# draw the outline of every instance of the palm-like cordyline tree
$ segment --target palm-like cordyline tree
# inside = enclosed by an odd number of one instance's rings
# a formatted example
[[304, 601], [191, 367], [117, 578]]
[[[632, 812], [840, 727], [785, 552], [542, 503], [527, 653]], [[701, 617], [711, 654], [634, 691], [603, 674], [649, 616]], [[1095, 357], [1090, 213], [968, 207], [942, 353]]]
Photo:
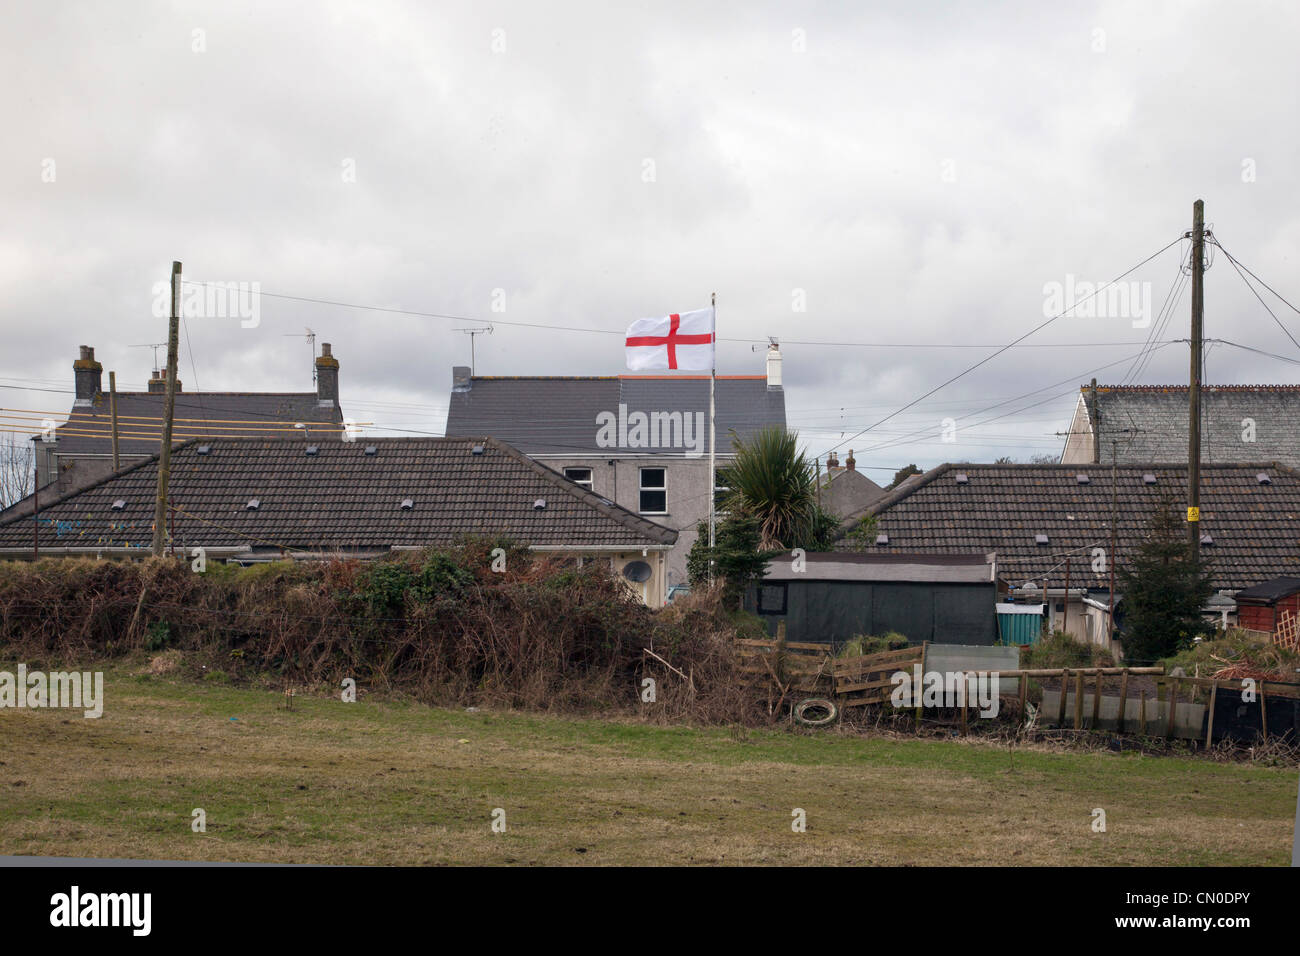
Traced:
[[747, 441], [733, 439], [735, 458], [726, 468], [726, 479], [730, 491], [723, 505], [727, 510], [752, 516], [759, 521], [760, 547], [765, 549], [797, 547], [817, 536], [822, 519], [816, 501], [815, 479], [812, 465], [798, 449], [797, 433], [780, 426], [770, 426], [757, 432]]

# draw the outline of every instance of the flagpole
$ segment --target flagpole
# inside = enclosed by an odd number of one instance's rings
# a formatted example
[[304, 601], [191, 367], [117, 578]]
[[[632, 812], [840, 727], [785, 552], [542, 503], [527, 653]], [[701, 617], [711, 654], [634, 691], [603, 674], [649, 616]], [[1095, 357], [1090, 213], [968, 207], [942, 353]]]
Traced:
[[716, 543], [716, 434], [715, 411], [716, 353], [716, 293], [711, 293], [712, 333], [713, 339], [711, 351], [712, 355], [710, 381], [710, 449], [709, 482], [710, 509], [709, 516], [710, 581], [712, 581], [712, 571], [713, 563], [712, 552]]

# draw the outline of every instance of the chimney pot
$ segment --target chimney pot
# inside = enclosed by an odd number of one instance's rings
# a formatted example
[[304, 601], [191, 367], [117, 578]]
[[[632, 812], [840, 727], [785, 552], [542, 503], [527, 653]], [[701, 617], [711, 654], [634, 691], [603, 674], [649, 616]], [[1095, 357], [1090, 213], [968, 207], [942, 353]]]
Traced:
[[337, 406], [339, 402], [339, 362], [332, 354], [332, 347], [330, 343], [321, 343], [321, 355], [316, 358], [315, 363], [318, 399], [318, 405], [329, 407]]
[[845, 466], [848, 471], [855, 471], [856, 461], [854, 457], [853, 449], [849, 449], [848, 456], [845, 461]]
[[95, 360], [93, 347], [83, 345], [79, 346], [79, 357], [74, 363], [74, 373], [75, 405], [84, 405], [93, 404], [96, 395], [102, 393], [102, 365]]
[[772, 341], [767, 351], [767, 387], [773, 389], [782, 388], [782, 358], [777, 341]]
[[[153, 369], [153, 376], [148, 383], [148, 393], [162, 394], [166, 392], [167, 376], [167, 369]], [[176, 381], [176, 392], [179, 393], [183, 390], [183, 382], [178, 378]]]

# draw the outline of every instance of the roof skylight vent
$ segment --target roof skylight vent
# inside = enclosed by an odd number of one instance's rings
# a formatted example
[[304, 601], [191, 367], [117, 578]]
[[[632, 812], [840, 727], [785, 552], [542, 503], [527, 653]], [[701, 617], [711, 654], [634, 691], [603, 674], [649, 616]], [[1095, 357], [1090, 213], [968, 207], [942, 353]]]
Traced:
[[1256, 475], [1257, 482], [1262, 485], [1267, 485], [1271, 484], [1271, 477], [1265, 472], [1261, 472]]
[[967, 473], [957, 473], [955, 476], [955, 483], [959, 485], [965, 485], [969, 483], [969, 479]]
[[305, 454], [309, 456], [314, 456], [318, 454], [319, 449], [319, 445], [308, 445], [305, 450]]
[[1206, 533], [1201, 535], [1200, 542], [1203, 545], [1212, 546], [1215, 544], [1212, 534]]
[[1157, 479], [1155, 473], [1144, 473], [1142, 480], [1145, 485], [1153, 485], [1157, 483]]
[[875, 543], [879, 546], [889, 545], [889, 535], [882, 533], [877, 535]]
[[1049, 544], [1049, 536], [1045, 534], [1035, 534], [1035, 541], [1036, 545], [1045, 545]]
[[126, 505], [125, 499], [117, 499], [112, 502], [111, 509], [117, 511], [123, 510]]
[[546, 509], [546, 500], [539, 498], [534, 501], [533, 505], [533, 509], [540, 511]]
[[211, 446], [207, 444], [204, 444], [197, 447], [197, 454], [205, 456], [209, 454], [211, 450]]
[[373, 445], [367, 445], [364, 450], [364, 454], [368, 456], [375, 456], [377, 453], [377, 446]]
[[260, 499], [256, 498], [248, 499], [246, 506], [246, 510], [258, 510], [260, 507]]
[[472, 447], [472, 454], [478, 456], [483, 455], [485, 451], [485, 446], [481, 444], [477, 444]]
[[1079, 473], [1075, 475], [1076, 483], [1082, 485], [1090, 484], [1090, 476], [1085, 473]]
[[401, 510], [413, 510], [413, 499], [409, 498], [406, 498], [401, 501], [400, 506], [399, 506]]

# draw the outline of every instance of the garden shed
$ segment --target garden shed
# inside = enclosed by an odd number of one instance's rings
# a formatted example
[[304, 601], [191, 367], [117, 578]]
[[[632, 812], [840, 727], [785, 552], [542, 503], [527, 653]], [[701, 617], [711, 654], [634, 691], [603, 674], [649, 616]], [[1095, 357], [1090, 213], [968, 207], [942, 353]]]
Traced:
[[785, 622], [788, 641], [839, 644], [858, 635], [903, 634], [915, 645], [925, 641], [944, 644], [991, 645], [997, 640], [995, 554], [897, 554], [832, 552], [782, 555], [770, 561], [763, 579], [746, 593], [745, 607], [763, 618], [771, 635], [776, 633], [779, 622]]

